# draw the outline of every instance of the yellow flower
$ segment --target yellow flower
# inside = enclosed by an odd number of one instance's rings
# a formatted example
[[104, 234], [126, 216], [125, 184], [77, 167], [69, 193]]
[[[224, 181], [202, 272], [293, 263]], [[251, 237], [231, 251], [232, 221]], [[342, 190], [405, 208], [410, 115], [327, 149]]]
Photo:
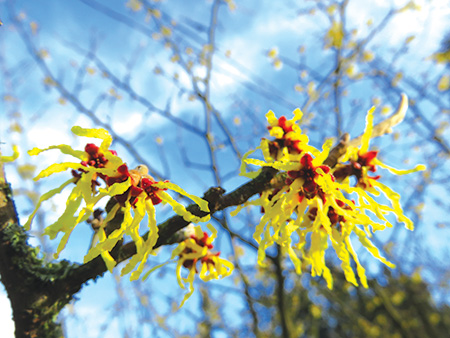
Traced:
[[[376, 258], [391, 268], [395, 266], [384, 258], [370, 240], [373, 231], [382, 230], [391, 225], [384, 215], [391, 213], [395, 214], [399, 222], [404, 222], [408, 229], [412, 229], [412, 222], [404, 215], [399, 202], [399, 195], [386, 186], [378, 182], [379, 176], [371, 177], [367, 172], [375, 172], [378, 165], [396, 174], [404, 174], [425, 169], [422, 165], [411, 170], [401, 171], [387, 166], [376, 158], [378, 152], [369, 150], [369, 143], [373, 127], [373, 108], [368, 113], [366, 127], [360, 148], [350, 147], [342, 158], [342, 163], [349, 160], [350, 164], [338, 164], [333, 171], [323, 164], [331, 147], [331, 140], [324, 143], [322, 152], [307, 145], [307, 138], [298, 152], [285, 147], [281, 156], [277, 153], [263, 150], [265, 160], [251, 159], [247, 153], [243, 160], [244, 164], [272, 167], [280, 171], [277, 187], [263, 192], [259, 198], [239, 207], [231, 214], [234, 215], [246, 205], [255, 205], [260, 207], [263, 212], [261, 219], [255, 230], [254, 237], [258, 244], [258, 264], [265, 265], [265, 250], [275, 243], [289, 256], [295, 267], [297, 273], [301, 273], [302, 261], [311, 264], [311, 276], [323, 276], [329, 288], [333, 287], [333, 280], [330, 271], [325, 263], [325, 253], [330, 242], [339, 259], [347, 280], [353, 284], [358, 285], [351, 263], [352, 258], [356, 264], [356, 272], [362, 285], [367, 288], [367, 280], [364, 269], [359, 261], [350, 239], [353, 233], [362, 245]], [[275, 140], [286, 138], [288, 128], [294, 129], [293, 124], [276, 118], [270, 111], [268, 115], [269, 129]], [[381, 190], [391, 202], [391, 206], [382, 205], [369, 195], [378, 195]], [[350, 187], [348, 176], [355, 175], [357, 179], [356, 187]], [[348, 194], [356, 197], [356, 201], [348, 200]], [[374, 214], [379, 220], [373, 220]], [[275, 141], [267, 141], [268, 145]]]
[[298, 157], [294, 155], [299, 155], [303, 152], [307, 151], [316, 154], [320, 152], [313, 147], [308, 145], [309, 140], [307, 136], [302, 133], [300, 128], [296, 123], [301, 120], [303, 114], [300, 109], [296, 108], [293, 112], [294, 117], [289, 121], [284, 115], [277, 119], [273, 111], [269, 111], [266, 115], [268, 123], [268, 129], [271, 136], [274, 137], [274, 140], [268, 140], [264, 138], [261, 141], [260, 146], [253, 150], [248, 151], [244, 156], [241, 168], [241, 175], [251, 178], [254, 178], [259, 172], [247, 173], [245, 171], [248, 156], [260, 148], [267, 163], [278, 162], [288, 162]]
[[266, 161], [271, 161], [275, 160], [282, 161], [289, 158], [289, 155], [299, 154], [305, 151], [311, 151], [312, 147], [308, 146], [308, 137], [302, 133], [300, 128], [296, 123], [301, 120], [303, 114], [300, 109], [296, 108], [293, 112], [294, 117], [289, 121], [284, 115], [277, 119], [273, 111], [269, 111], [266, 116], [269, 126], [267, 127], [271, 136], [275, 138], [272, 142], [262, 138], [261, 147]]
[[[392, 226], [383, 215], [387, 212], [394, 212], [399, 222], [404, 222], [407, 228], [413, 230], [413, 223], [404, 214], [399, 202], [400, 196], [382, 183], [378, 181], [381, 177], [380, 175], [374, 176], [369, 176], [369, 172], [376, 172], [379, 166], [397, 175], [402, 175], [412, 173], [418, 171], [425, 170], [425, 165], [419, 165], [412, 169], [406, 170], [399, 170], [391, 167], [381, 162], [377, 157], [379, 151], [369, 151], [369, 146], [373, 128], [373, 113], [376, 107], [373, 107], [368, 113], [366, 120], [366, 127], [362, 139], [360, 148], [354, 147], [348, 147], [347, 151], [340, 159], [338, 164], [334, 169], [333, 174], [337, 180], [342, 182], [341, 189], [349, 193], [355, 192], [359, 197], [361, 206], [377, 215], [378, 218], [386, 222], [387, 226]], [[374, 200], [368, 193], [377, 197], [381, 191], [392, 203], [392, 208], [387, 206], [381, 205]], [[349, 184], [349, 176], [356, 176], [356, 187], [352, 188]], [[364, 202], [365, 199], [368, 203]]]
[[[169, 203], [175, 212], [187, 221], [199, 222], [209, 220], [209, 215], [202, 218], [193, 215], [181, 204], [176, 201], [165, 191], [169, 189], [189, 198], [199, 205], [202, 211], [209, 212], [208, 205], [205, 200], [189, 194], [176, 185], [167, 181], [163, 182], [156, 182], [148, 173], [148, 167], [141, 165], [130, 171], [127, 166], [117, 155], [115, 151], [109, 149], [113, 139], [105, 129], [84, 129], [80, 127], [73, 127], [72, 131], [75, 135], [98, 138], [102, 140], [100, 147], [91, 143], [87, 144], [84, 151], [75, 150], [67, 145], [52, 146], [45, 149], [34, 149], [30, 151], [30, 155], [36, 155], [44, 151], [52, 149], [58, 149], [65, 154], [71, 155], [82, 161], [78, 163], [72, 162], [56, 163], [43, 170], [34, 180], [37, 180], [68, 169], [72, 169], [72, 177], [59, 187], [48, 192], [41, 196], [35, 209], [24, 226], [29, 229], [31, 222], [42, 202], [59, 193], [71, 183], [75, 184], [68, 198], [65, 211], [57, 221], [45, 229], [44, 233], [53, 239], [61, 232], [64, 234], [58, 246], [55, 256], [57, 257], [66, 245], [70, 235], [77, 224], [84, 222], [92, 215], [98, 202], [105, 197], [114, 197], [116, 203], [108, 213], [98, 230], [98, 241], [89, 251], [83, 260], [87, 262], [101, 254], [107, 267], [111, 272], [116, 263], [109, 253], [119, 241], [126, 235], [130, 236], [136, 245], [137, 253], [122, 270], [122, 274], [126, 274], [137, 268], [131, 275], [132, 280], [139, 278], [149, 255], [153, 252], [153, 248], [158, 238], [158, 231], [155, 215], [155, 205], [162, 203]], [[115, 229], [107, 236], [104, 227], [112, 220], [120, 209], [123, 214], [123, 220], [119, 228]], [[139, 234], [140, 223], [148, 215], [148, 235], [145, 241]]]
[[24, 227], [28, 230], [33, 219], [42, 203], [60, 192], [71, 183], [75, 184], [68, 198], [65, 211], [56, 222], [46, 228], [44, 233], [50, 236], [51, 240], [55, 238], [59, 232], [63, 232], [64, 234], [58, 246], [55, 256], [57, 257], [66, 244], [71, 233], [76, 225], [87, 220], [94, 210], [95, 205], [103, 198], [107, 196], [112, 196], [124, 193], [130, 186], [130, 180], [122, 183], [104, 188], [100, 186], [98, 179], [114, 175], [117, 169], [123, 162], [114, 151], [108, 150], [112, 142], [112, 138], [106, 130], [102, 129], [85, 129], [76, 126], [71, 129], [74, 135], [97, 138], [103, 140], [99, 148], [93, 144], [87, 144], [84, 151], [75, 150], [67, 145], [61, 145], [51, 146], [45, 149], [41, 149], [35, 148], [29, 151], [29, 155], [37, 155], [42, 152], [53, 149], [58, 149], [63, 153], [73, 156], [82, 162], [72, 162], [56, 163], [41, 171], [33, 180], [37, 180], [70, 169], [72, 170], [72, 177], [57, 188], [53, 189], [41, 196], [35, 209], [30, 216]]
[[[233, 264], [225, 259], [219, 257], [220, 252], [214, 253], [210, 251], [213, 247], [212, 243], [216, 236], [217, 231], [208, 223], [208, 227], [212, 233], [211, 237], [205, 232], [203, 232], [200, 226], [191, 226], [192, 233], [189, 238], [180, 243], [175, 249], [172, 254], [172, 259], [179, 256], [176, 269], [178, 282], [181, 288], [185, 289], [184, 283], [189, 283], [189, 290], [181, 303], [181, 308], [194, 291], [194, 282], [195, 276], [198, 272], [197, 267], [201, 264], [201, 269], [199, 275], [200, 279], [206, 282], [212, 279], [220, 279], [230, 275], [234, 269]], [[183, 267], [189, 270], [187, 277], [182, 277], [181, 268]]]

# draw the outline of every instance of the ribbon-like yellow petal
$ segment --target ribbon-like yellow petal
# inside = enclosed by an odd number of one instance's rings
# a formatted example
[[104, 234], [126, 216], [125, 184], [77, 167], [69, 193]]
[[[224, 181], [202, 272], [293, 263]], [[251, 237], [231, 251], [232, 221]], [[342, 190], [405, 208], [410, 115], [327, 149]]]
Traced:
[[94, 129], [83, 128], [78, 126], [74, 126], [71, 130], [75, 135], [80, 136], [96, 138], [101, 139], [102, 141], [100, 148], [102, 151], [106, 151], [108, 149], [112, 142], [112, 138], [108, 131], [102, 128]]

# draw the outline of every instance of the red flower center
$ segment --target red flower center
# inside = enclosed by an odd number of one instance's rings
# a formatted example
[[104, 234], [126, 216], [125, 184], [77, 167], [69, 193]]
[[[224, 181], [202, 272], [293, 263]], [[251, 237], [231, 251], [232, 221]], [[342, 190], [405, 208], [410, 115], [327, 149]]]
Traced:
[[379, 151], [369, 151], [364, 154], [358, 154], [358, 159], [355, 161], [350, 159], [350, 163], [341, 167], [334, 172], [335, 177], [340, 180], [350, 176], [355, 176], [357, 180], [357, 185], [367, 189], [367, 184], [364, 179], [366, 178], [370, 179], [377, 180], [381, 177], [380, 175], [374, 176], [369, 176], [363, 177], [363, 167], [366, 167], [368, 171], [376, 172], [377, 168], [372, 162], [376, 157]]
[[[213, 249], [213, 245], [207, 243], [209, 236], [206, 232], [203, 232], [203, 237], [199, 238], [195, 235], [191, 235], [190, 238], [194, 240], [196, 244], [202, 247], [206, 247], [209, 249]], [[201, 263], [211, 264], [215, 264], [211, 256], [219, 256], [221, 252], [213, 253], [212, 253], [208, 250], [207, 254], [204, 256], [200, 258]], [[194, 265], [196, 273], [198, 273], [196, 266], [197, 261], [200, 259], [196, 258], [194, 259], [190, 259], [183, 262], [184, 267], [189, 269], [193, 267]], [[185, 254], [191, 253], [194, 251], [190, 248], [185, 248], [183, 252], [178, 256], [182, 257]]]
[[[294, 180], [298, 178], [303, 178], [304, 182], [302, 186], [304, 196], [310, 199], [314, 197], [319, 194], [319, 190], [321, 190], [314, 179], [320, 175], [317, 170], [320, 168], [327, 175], [330, 171], [330, 167], [323, 165], [315, 167], [312, 163], [313, 158], [310, 154], [306, 154], [301, 158], [300, 162], [302, 166], [301, 170], [291, 171], [287, 171], [288, 177], [286, 180], [286, 184], [291, 184]], [[332, 177], [333, 181], [335, 179]]]
[[[299, 154], [302, 152], [299, 146], [300, 142], [299, 140], [293, 140], [286, 137], [286, 134], [293, 131], [293, 125], [287, 125], [287, 118], [283, 116], [278, 119], [278, 127], [282, 128], [284, 132], [282, 138], [277, 138], [273, 141], [269, 141], [269, 152], [272, 157], [277, 158], [279, 151], [284, 147], [288, 148], [288, 152], [291, 154]], [[270, 130], [274, 127], [269, 125], [268, 130]]]
[[108, 161], [104, 155], [104, 154], [100, 153], [99, 151], [99, 147], [94, 144], [90, 143], [88, 143], [85, 147], [85, 152], [88, 153], [89, 157], [87, 161], [82, 161], [81, 164], [85, 166], [92, 166], [98, 168], [104, 168], [106, 164]]
[[141, 185], [142, 189], [146, 192], [148, 196], [152, 201], [153, 205], [156, 205], [162, 202], [162, 200], [157, 194], [158, 191], [163, 190], [168, 190], [166, 189], [162, 189], [155, 186], [154, 186], [157, 182], [152, 181], [148, 178], [143, 178], [141, 181]]

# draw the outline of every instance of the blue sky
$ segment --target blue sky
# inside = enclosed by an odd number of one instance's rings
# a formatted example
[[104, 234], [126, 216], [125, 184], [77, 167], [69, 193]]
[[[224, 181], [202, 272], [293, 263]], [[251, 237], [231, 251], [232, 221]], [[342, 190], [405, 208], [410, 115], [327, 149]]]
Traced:
[[[96, 112], [98, 117], [109, 124], [113, 132], [136, 145], [142, 155], [155, 170], [192, 193], [200, 195], [210, 186], [216, 184], [212, 175], [201, 168], [208, 165], [207, 149], [201, 137], [174, 123], [174, 119], [165, 117], [163, 112], [169, 107], [174, 117], [192, 126], [203, 127], [205, 123], [200, 102], [188, 100], [192, 84], [188, 76], [179, 65], [170, 61], [171, 51], [162, 47], [161, 41], [149, 39], [152, 29], [143, 12], [134, 13], [121, 1], [97, 2], [135, 21], [136, 30], [97, 11], [82, 1], [41, 0], [37, 1], [13, 1], [15, 12], [20, 14], [36, 48], [48, 50], [50, 56], [46, 61], [52, 74], [69, 89], [75, 91], [78, 83], [83, 84], [78, 96], [81, 103], [90, 110], [103, 94], [104, 98]], [[280, 70], [275, 70], [266, 54], [269, 49], [276, 47], [282, 56], [295, 61], [305, 60], [310, 68], [322, 75], [331, 70], [330, 52], [322, 49], [323, 42], [321, 38], [327, 19], [319, 15], [299, 15], [313, 7], [313, 3], [306, 3], [246, 0], [237, 3], [237, 9], [232, 13], [223, 5], [219, 13], [219, 24], [216, 31], [217, 51], [211, 81], [211, 101], [231, 128], [240, 151], [256, 145], [265, 132], [264, 115], [271, 108], [278, 116], [289, 113], [295, 107], [303, 107], [307, 99], [306, 94], [295, 92], [294, 87], [300, 75], [285, 63]], [[27, 135], [8, 132], [11, 115], [0, 113], [0, 139], [7, 144], [19, 143], [22, 149], [65, 143], [82, 147], [84, 141], [76, 140], [69, 132], [71, 125], [96, 126], [89, 114], [80, 115], [72, 104], [58, 102], [60, 94], [53, 89], [42, 85], [45, 76], [28, 54], [24, 44], [12, 27], [5, 0], [0, 2], [0, 18], [3, 22], [0, 39], [4, 64], [15, 72], [11, 79], [0, 75], [7, 93], [9, 83], [20, 102], [3, 102], [2, 111], [20, 110], [20, 121]], [[430, 68], [428, 58], [439, 46], [450, 15], [450, 10], [446, 1], [418, 1], [422, 6], [422, 11], [407, 11], [396, 17], [369, 45], [375, 57], [390, 59], [409, 36], [417, 35], [408, 48], [414, 52], [399, 58], [394, 66], [409, 74], [438, 73], [441, 68]], [[202, 30], [208, 23], [211, 1], [195, 1], [169, 0], [154, 4], [176, 20], [180, 31], [180, 48], [202, 48], [199, 40], [207, 37]], [[73, 308], [84, 321], [84, 328], [66, 313], [70, 330], [79, 325], [78, 336], [98, 337], [98, 320], [92, 320], [93, 314], [114, 301], [107, 296], [115, 284], [110, 276], [84, 288]], [[378, 24], [392, 6], [401, 7], [408, 2], [374, 0], [369, 2], [349, 1], [348, 29], [356, 28], [363, 37], [369, 32], [368, 19]], [[357, 137], [362, 131], [365, 112], [372, 105], [373, 97], [382, 92], [368, 80], [352, 87], [351, 97], [344, 102], [344, 108], [352, 111], [352, 99], [361, 101], [361, 112], [344, 122], [344, 129]], [[224, 148], [218, 154], [224, 189], [231, 190], [246, 180], [234, 175], [239, 164], [219, 126], [215, 125], [212, 133]], [[404, 149], [421, 132], [406, 126], [399, 129], [404, 136], [392, 147], [392, 138], [374, 142], [379, 145], [388, 144], [385, 162], [402, 167], [411, 167], [419, 162], [423, 154], [397, 157], [395, 149]], [[335, 121], [324, 115], [305, 127], [310, 133], [311, 141], [319, 147], [325, 136]], [[81, 226], [75, 233], [62, 257], [80, 262], [85, 252], [85, 240]], [[153, 104], [153, 110], [128, 98], [126, 92], [101, 73], [109, 71]], [[448, 232], [437, 236], [420, 230], [415, 236], [423, 236], [429, 245], [446, 246]], [[38, 159], [26, 160], [42, 168], [52, 162], [64, 160], [61, 156], [49, 152]], [[426, 203], [422, 216], [434, 221], [444, 216], [430, 203]], [[133, 167], [138, 164], [132, 154], [117, 141], [114, 146]], [[24, 182], [8, 167], [8, 179], [13, 186], [34, 187], [28, 182]], [[44, 207], [54, 219], [63, 211], [64, 205], [57, 201]], [[31, 209], [30, 202], [19, 196], [21, 218], [25, 220]], [[199, 167], [176, 169], [185, 156]], [[96, 55], [101, 62], [88, 61], [86, 55], [95, 42]], [[191, 311], [198, 311], [198, 298], [195, 294], [186, 307]], [[117, 319], [108, 329], [109, 338], [121, 328]], [[166, 307], [167, 299], [155, 296], [155, 306]], [[0, 326], [11, 328], [11, 322], [4, 322], [7, 315], [0, 312]], [[198, 76], [205, 76], [205, 68], [200, 66], [192, 72]], [[80, 74], [77, 69], [95, 69], [95, 74]], [[2, 311], [9, 311], [3, 296], [0, 301]], [[161, 220], [169, 215], [169, 208], [162, 209]], [[412, 191], [398, 182], [407, 197]], [[319, 102], [310, 113], [320, 111], [323, 105]], [[303, 56], [298, 53], [299, 45], [307, 47]], [[225, 251], [229, 243], [224, 239], [219, 244]], [[31, 33], [33, 23], [37, 23], [37, 35]], [[115, 90], [121, 99], [115, 100], [110, 88]], [[227, 313], [231, 319], [239, 321], [239, 316]], [[38, 189], [45, 192], [47, 183], [42, 183]], [[174, 280], [174, 276], [168, 273], [164, 280]], [[391, 106], [395, 105], [395, 95], [391, 94]], [[163, 74], [155, 74], [155, 69], [163, 69]], [[406, 231], [400, 230], [400, 236], [407, 236]], [[179, 292], [174, 298], [182, 300]], [[179, 77], [174, 85], [173, 76]], [[52, 183], [63, 177], [47, 181]], [[184, 313], [173, 318], [183, 318]]]

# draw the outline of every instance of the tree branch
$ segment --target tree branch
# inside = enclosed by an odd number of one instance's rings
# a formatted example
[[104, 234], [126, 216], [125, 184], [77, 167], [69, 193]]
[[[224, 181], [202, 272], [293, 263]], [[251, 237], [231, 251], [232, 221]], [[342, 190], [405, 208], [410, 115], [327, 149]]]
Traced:
[[13, 199], [12, 191], [3, 174], [0, 180], [0, 271], [1, 281], [5, 288], [10, 300], [16, 329], [15, 337], [43, 337], [56, 338], [62, 336], [61, 326], [53, 321], [64, 306], [71, 300], [74, 293], [55, 282], [67, 274], [75, 266], [64, 260], [56, 263], [46, 263], [37, 257], [38, 250], [30, 246], [27, 242], [28, 236], [20, 225]]
[[[278, 172], [275, 168], [265, 167], [257, 177], [236, 189], [228, 194], [224, 194], [225, 191], [220, 187], [210, 188], [203, 197], [209, 203], [210, 215], [229, 207], [241, 205], [254, 195], [262, 192], [272, 187], [271, 182]], [[182, 240], [176, 233], [190, 223], [186, 221], [180, 216], [175, 216], [158, 225], [159, 231], [159, 237], [155, 246], [155, 249], [161, 246], [175, 243]], [[374, 126], [373, 130], [372, 137], [378, 137], [391, 132], [392, 127], [400, 123], [404, 118], [408, 105], [408, 100], [406, 95], [402, 93], [402, 98], [396, 111], [392, 116]], [[106, 267], [101, 257], [97, 258], [76, 268], [81, 273], [77, 276], [72, 276], [66, 283], [72, 283], [75, 279], [80, 285], [91, 279], [95, 279], [106, 271]], [[361, 143], [362, 135], [350, 141], [348, 134], [344, 134], [341, 140], [331, 151], [324, 163], [331, 167], [335, 166], [339, 157], [344, 154], [348, 146], [357, 146]], [[118, 263], [126, 260], [136, 254], [136, 247], [134, 242], [128, 242], [115, 249], [112, 254]], [[197, 204], [192, 204], [186, 208], [193, 214], [200, 217], [208, 214], [202, 211]], [[146, 239], [149, 233], [145, 233], [142, 238]]]

